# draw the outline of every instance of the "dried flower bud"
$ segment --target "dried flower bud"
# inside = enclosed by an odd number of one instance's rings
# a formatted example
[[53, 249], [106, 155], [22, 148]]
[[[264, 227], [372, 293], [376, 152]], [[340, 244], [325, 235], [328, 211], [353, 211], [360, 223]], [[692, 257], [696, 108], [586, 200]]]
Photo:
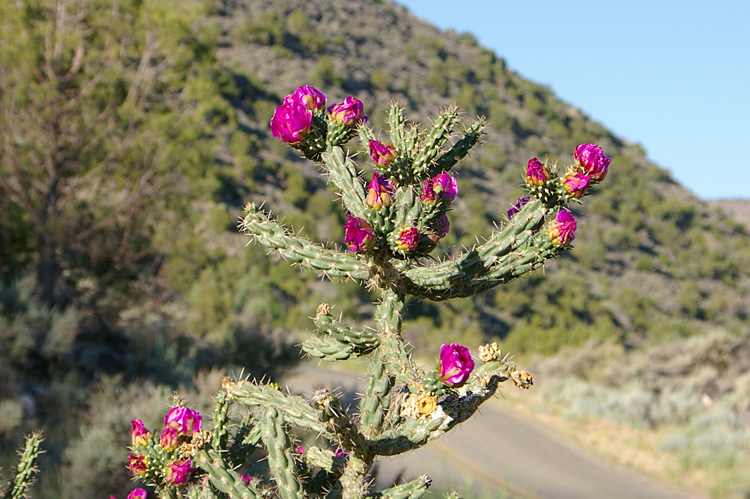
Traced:
[[511, 374], [511, 378], [514, 382], [517, 387], [521, 389], [529, 389], [533, 384], [533, 375], [525, 371], [513, 371]]
[[557, 213], [555, 222], [551, 224], [548, 230], [548, 235], [550, 238], [553, 245], [560, 246], [565, 246], [571, 243], [575, 238], [575, 231], [577, 227], [576, 221], [570, 212], [566, 210], [561, 210]]
[[327, 315], [330, 313], [330, 305], [327, 303], [320, 303], [316, 309], [316, 317]]
[[422, 415], [428, 415], [435, 411], [437, 405], [437, 401], [435, 396], [427, 393], [419, 393], [416, 399], [416, 408], [418, 412]]
[[465, 383], [474, 367], [474, 362], [471, 357], [470, 351], [466, 347], [456, 344], [443, 344], [441, 348], [439, 365], [438, 369], [439, 377], [445, 385], [452, 387], [457, 387], [461, 386]]
[[497, 342], [493, 342], [479, 347], [479, 358], [484, 362], [492, 362], [500, 359], [502, 353]]
[[592, 180], [596, 182], [602, 182], [606, 176], [611, 159], [604, 154], [602, 148], [595, 144], [580, 144], [575, 148], [574, 155], [575, 162], [583, 169], [584, 173], [590, 175]]

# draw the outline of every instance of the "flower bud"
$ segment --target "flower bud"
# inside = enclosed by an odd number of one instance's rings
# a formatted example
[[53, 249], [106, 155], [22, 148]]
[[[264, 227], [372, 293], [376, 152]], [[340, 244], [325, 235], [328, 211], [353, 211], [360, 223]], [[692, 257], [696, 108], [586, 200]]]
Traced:
[[601, 182], [606, 177], [611, 159], [604, 154], [602, 148], [595, 144], [580, 144], [575, 148], [574, 155], [575, 162], [583, 169], [584, 173], [588, 174], [594, 182]]
[[178, 460], [173, 462], [168, 465], [167, 470], [165, 474], [165, 478], [168, 483], [175, 485], [182, 485], [187, 482], [192, 472], [197, 469], [191, 466], [191, 461], [189, 460]]
[[286, 98], [285, 99], [293, 100], [302, 103], [311, 111], [317, 111], [323, 109], [326, 103], [326, 98], [324, 94], [311, 85], [299, 86], [294, 93]]
[[134, 447], [143, 446], [147, 444], [149, 439], [151, 435], [145, 427], [141, 419], [135, 419], [131, 421], [131, 442]]
[[377, 211], [386, 206], [390, 206], [392, 202], [393, 187], [389, 180], [381, 175], [377, 172], [373, 172], [372, 180], [369, 186], [366, 201], [367, 206]]
[[147, 499], [148, 495], [146, 489], [137, 488], [130, 492], [130, 493], [127, 497], [127, 499]]
[[285, 100], [284, 104], [277, 107], [270, 122], [271, 130], [273, 136], [288, 144], [295, 145], [303, 141], [307, 136], [311, 128], [313, 114], [306, 104], [300, 101], [291, 98]]
[[396, 245], [400, 250], [404, 252], [408, 252], [413, 251], [416, 247], [420, 237], [420, 233], [416, 227], [411, 226], [402, 229], [397, 240]]
[[345, 98], [344, 103], [338, 103], [331, 105], [328, 109], [333, 122], [347, 126], [353, 126], [362, 121], [366, 121], [366, 118], [363, 113], [363, 102], [353, 97], [349, 96]]
[[388, 166], [395, 158], [395, 149], [393, 145], [387, 143], [383, 143], [372, 139], [369, 140], [369, 153], [376, 166]]
[[172, 450], [176, 449], [179, 445], [179, 436], [177, 428], [169, 426], [165, 428], [162, 432], [160, 439], [160, 444], [164, 449], [168, 450]]
[[562, 185], [564, 190], [573, 198], [580, 199], [583, 195], [591, 182], [591, 178], [588, 174], [579, 173], [577, 174], [570, 174], [565, 177]]
[[128, 459], [128, 467], [132, 473], [136, 476], [140, 476], [146, 473], [148, 466], [145, 456], [139, 455], [129, 454]]
[[438, 369], [439, 377], [446, 386], [453, 387], [460, 387], [465, 383], [474, 367], [474, 362], [471, 357], [470, 351], [466, 347], [456, 344], [444, 344], [441, 346], [439, 366]]
[[178, 435], [191, 435], [201, 430], [202, 417], [198, 411], [194, 411], [184, 406], [179, 406], [171, 409], [165, 417], [165, 427], [172, 427], [176, 429]]
[[507, 211], [507, 215], [509, 219], [519, 212], [531, 199], [529, 196], [520, 196], [516, 201], [512, 207]]
[[456, 179], [445, 173], [441, 173], [436, 176], [424, 182], [421, 198], [425, 203], [434, 203], [441, 199], [445, 199], [449, 202], [453, 201], [457, 195], [458, 191], [458, 185]]
[[546, 183], [552, 177], [549, 169], [545, 163], [543, 163], [536, 158], [533, 158], [528, 161], [525, 179], [528, 186], [533, 187], [538, 187]]
[[364, 251], [369, 249], [374, 245], [375, 241], [374, 233], [371, 226], [364, 220], [347, 214], [348, 220], [344, 225], [345, 231], [345, 242], [350, 250], [354, 252], [359, 251]]
[[566, 210], [561, 210], [556, 214], [556, 219], [548, 229], [548, 235], [550, 238], [553, 245], [560, 246], [565, 246], [571, 243], [575, 238], [575, 231], [577, 227], [576, 221], [570, 212]]

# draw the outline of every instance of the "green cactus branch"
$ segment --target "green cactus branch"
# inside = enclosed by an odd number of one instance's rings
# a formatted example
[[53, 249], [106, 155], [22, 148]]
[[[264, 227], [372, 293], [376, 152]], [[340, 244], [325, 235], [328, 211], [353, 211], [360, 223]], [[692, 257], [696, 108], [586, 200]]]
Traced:
[[37, 460], [42, 452], [41, 445], [43, 438], [41, 434], [36, 432], [26, 437], [24, 448], [21, 453], [14, 477], [2, 499], [19, 499], [26, 496], [26, 491], [32, 482], [34, 474], [38, 471], [36, 467]]
[[351, 214], [358, 217], [364, 217], [366, 211], [364, 187], [361, 182], [356, 166], [351, 158], [347, 157], [341, 147], [332, 147], [322, 154], [322, 159], [328, 173], [329, 179], [334, 185], [338, 194], [340, 195], [345, 208]]
[[270, 214], [258, 210], [252, 202], [244, 207], [244, 216], [239, 226], [240, 230], [245, 234], [253, 236], [255, 241], [264, 246], [277, 251], [285, 258], [304, 267], [317, 270], [332, 278], [351, 278], [357, 280], [362, 280], [368, 277], [362, 263], [353, 254], [326, 248], [307, 239], [296, 235], [290, 230], [272, 219]]

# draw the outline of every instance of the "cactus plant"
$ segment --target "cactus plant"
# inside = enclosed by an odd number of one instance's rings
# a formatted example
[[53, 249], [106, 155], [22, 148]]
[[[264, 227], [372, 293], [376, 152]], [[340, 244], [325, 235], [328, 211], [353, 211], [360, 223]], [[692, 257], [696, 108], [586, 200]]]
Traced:
[[[388, 115], [388, 142], [380, 140], [363, 113], [363, 103], [352, 97], [327, 107], [324, 94], [306, 85], [284, 99], [271, 120], [273, 135], [297, 150], [320, 167], [341, 200], [347, 216], [345, 248], [316, 243], [288, 229], [253, 203], [246, 204], [239, 228], [255, 242], [280, 254], [287, 261], [331, 278], [352, 279], [379, 295], [372, 328], [359, 328], [334, 315], [326, 303], [317, 308], [313, 321], [316, 329], [301, 346], [308, 356], [329, 362], [369, 356], [369, 368], [362, 398], [354, 410], [343, 409], [335, 393], [320, 389], [308, 399], [282, 391], [275, 383], [225, 378], [216, 405], [212, 431], [203, 430], [200, 415], [178, 403], [167, 415], [160, 439], [148, 433], [138, 419], [133, 422], [130, 468], [138, 478], [153, 486], [160, 497], [203, 497], [416, 498], [423, 497], [432, 480], [427, 475], [385, 490], [374, 491], [368, 474], [376, 457], [396, 455], [416, 449], [466, 421], [508, 379], [521, 389], [530, 387], [533, 379], [494, 343], [480, 346], [476, 365], [466, 346], [443, 344], [437, 368], [427, 371], [415, 362], [402, 337], [402, 320], [406, 297], [437, 301], [473, 295], [514, 280], [567, 250], [575, 237], [576, 221], [564, 205], [581, 200], [587, 189], [605, 178], [610, 161], [596, 144], [583, 144], [576, 149], [573, 162], [563, 170], [533, 157], [524, 173], [529, 194], [516, 201], [499, 229], [471, 248], [441, 261], [428, 257], [449, 230], [448, 213], [459, 189], [451, 171], [481, 139], [485, 122], [480, 118], [455, 137], [459, 114], [454, 106], [439, 113], [429, 131], [408, 123], [399, 104], [391, 105]], [[372, 180], [368, 184], [347, 145], [356, 135], [371, 157]], [[260, 452], [268, 471], [251, 479], [238, 471]], [[313, 432], [324, 445], [301, 449], [294, 441], [300, 431]], [[246, 410], [230, 412], [232, 405]]]

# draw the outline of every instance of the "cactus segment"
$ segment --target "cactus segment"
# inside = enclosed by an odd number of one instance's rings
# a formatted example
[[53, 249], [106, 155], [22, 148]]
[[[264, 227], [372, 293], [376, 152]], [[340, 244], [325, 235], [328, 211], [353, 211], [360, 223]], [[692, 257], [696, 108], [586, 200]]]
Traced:
[[33, 475], [37, 472], [36, 463], [40, 454], [42, 453], [40, 446], [43, 439], [41, 433], [36, 432], [31, 434], [26, 438], [24, 448], [22, 452], [17, 466], [15, 475], [3, 497], [5, 499], [18, 499], [25, 497], [26, 491], [32, 481]]
[[329, 277], [351, 278], [361, 280], [367, 277], [366, 271], [362, 268], [362, 263], [352, 254], [326, 248], [318, 244], [312, 243], [309, 239], [294, 235], [292, 231], [272, 219], [270, 215], [257, 209], [254, 204], [250, 203], [244, 207], [245, 214], [239, 226], [243, 233], [253, 236], [258, 243], [264, 246], [278, 251], [283, 257], [292, 262], [297, 262], [304, 266], [324, 272]]
[[484, 128], [486, 124], [484, 119], [479, 119], [468, 128], [464, 132], [463, 136], [447, 151], [441, 154], [434, 162], [428, 172], [428, 177], [432, 177], [440, 173], [449, 171], [468, 154], [471, 149], [477, 144], [483, 133]]
[[273, 406], [268, 406], [263, 410], [260, 421], [261, 429], [261, 438], [267, 451], [269, 469], [277, 485], [280, 497], [284, 499], [299, 499], [303, 488], [298, 476], [298, 472], [294, 457], [291, 452], [293, 448], [292, 441], [284, 427], [284, 418], [279, 410]]
[[423, 497], [426, 493], [432, 482], [431, 476], [423, 475], [409, 482], [392, 487], [370, 496], [376, 499], [417, 499]]
[[351, 159], [345, 156], [343, 149], [340, 147], [334, 147], [323, 153], [322, 158], [328, 172], [330, 179], [342, 199], [344, 206], [348, 212], [354, 216], [361, 218], [366, 218], [365, 190], [355, 165]]
[[226, 448], [228, 437], [228, 417], [229, 403], [228, 398], [225, 392], [221, 391], [218, 395], [215, 402], [214, 413], [212, 439], [212, 443], [213, 447], [222, 449]]
[[372, 331], [356, 329], [347, 324], [335, 319], [329, 314], [319, 314], [314, 318], [314, 322], [320, 333], [326, 334], [331, 336], [343, 343], [351, 344], [359, 349], [370, 351], [379, 345], [380, 341], [376, 332]]
[[238, 473], [228, 467], [219, 454], [215, 451], [200, 451], [196, 456], [195, 465], [206, 472], [212, 485], [222, 492], [233, 498], [248, 499], [255, 499], [259, 496], [257, 492], [252, 486], [245, 483]]
[[360, 430], [367, 438], [373, 438], [383, 430], [391, 400], [391, 390], [394, 384], [394, 378], [389, 375], [382, 360], [382, 350], [375, 350], [371, 357], [366, 388], [360, 407]]
[[437, 158], [440, 150], [446, 142], [453, 130], [458, 119], [458, 108], [454, 107], [450, 107], [436, 118], [434, 125], [422, 144], [418, 152], [414, 157], [413, 171], [415, 179], [419, 180], [428, 178], [431, 170], [433, 161]]
[[329, 362], [356, 358], [364, 354], [362, 350], [358, 350], [354, 345], [350, 344], [344, 343], [334, 338], [328, 337], [311, 336], [302, 343], [301, 347], [304, 352], [313, 357]]
[[387, 120], [389, 128], [389, 132], [391, 143], [395, 146], [398, 151], [404, 148], [404, 128], [405, 120], [402, 106], [395, 102], [393, 102], [390, 107]]

